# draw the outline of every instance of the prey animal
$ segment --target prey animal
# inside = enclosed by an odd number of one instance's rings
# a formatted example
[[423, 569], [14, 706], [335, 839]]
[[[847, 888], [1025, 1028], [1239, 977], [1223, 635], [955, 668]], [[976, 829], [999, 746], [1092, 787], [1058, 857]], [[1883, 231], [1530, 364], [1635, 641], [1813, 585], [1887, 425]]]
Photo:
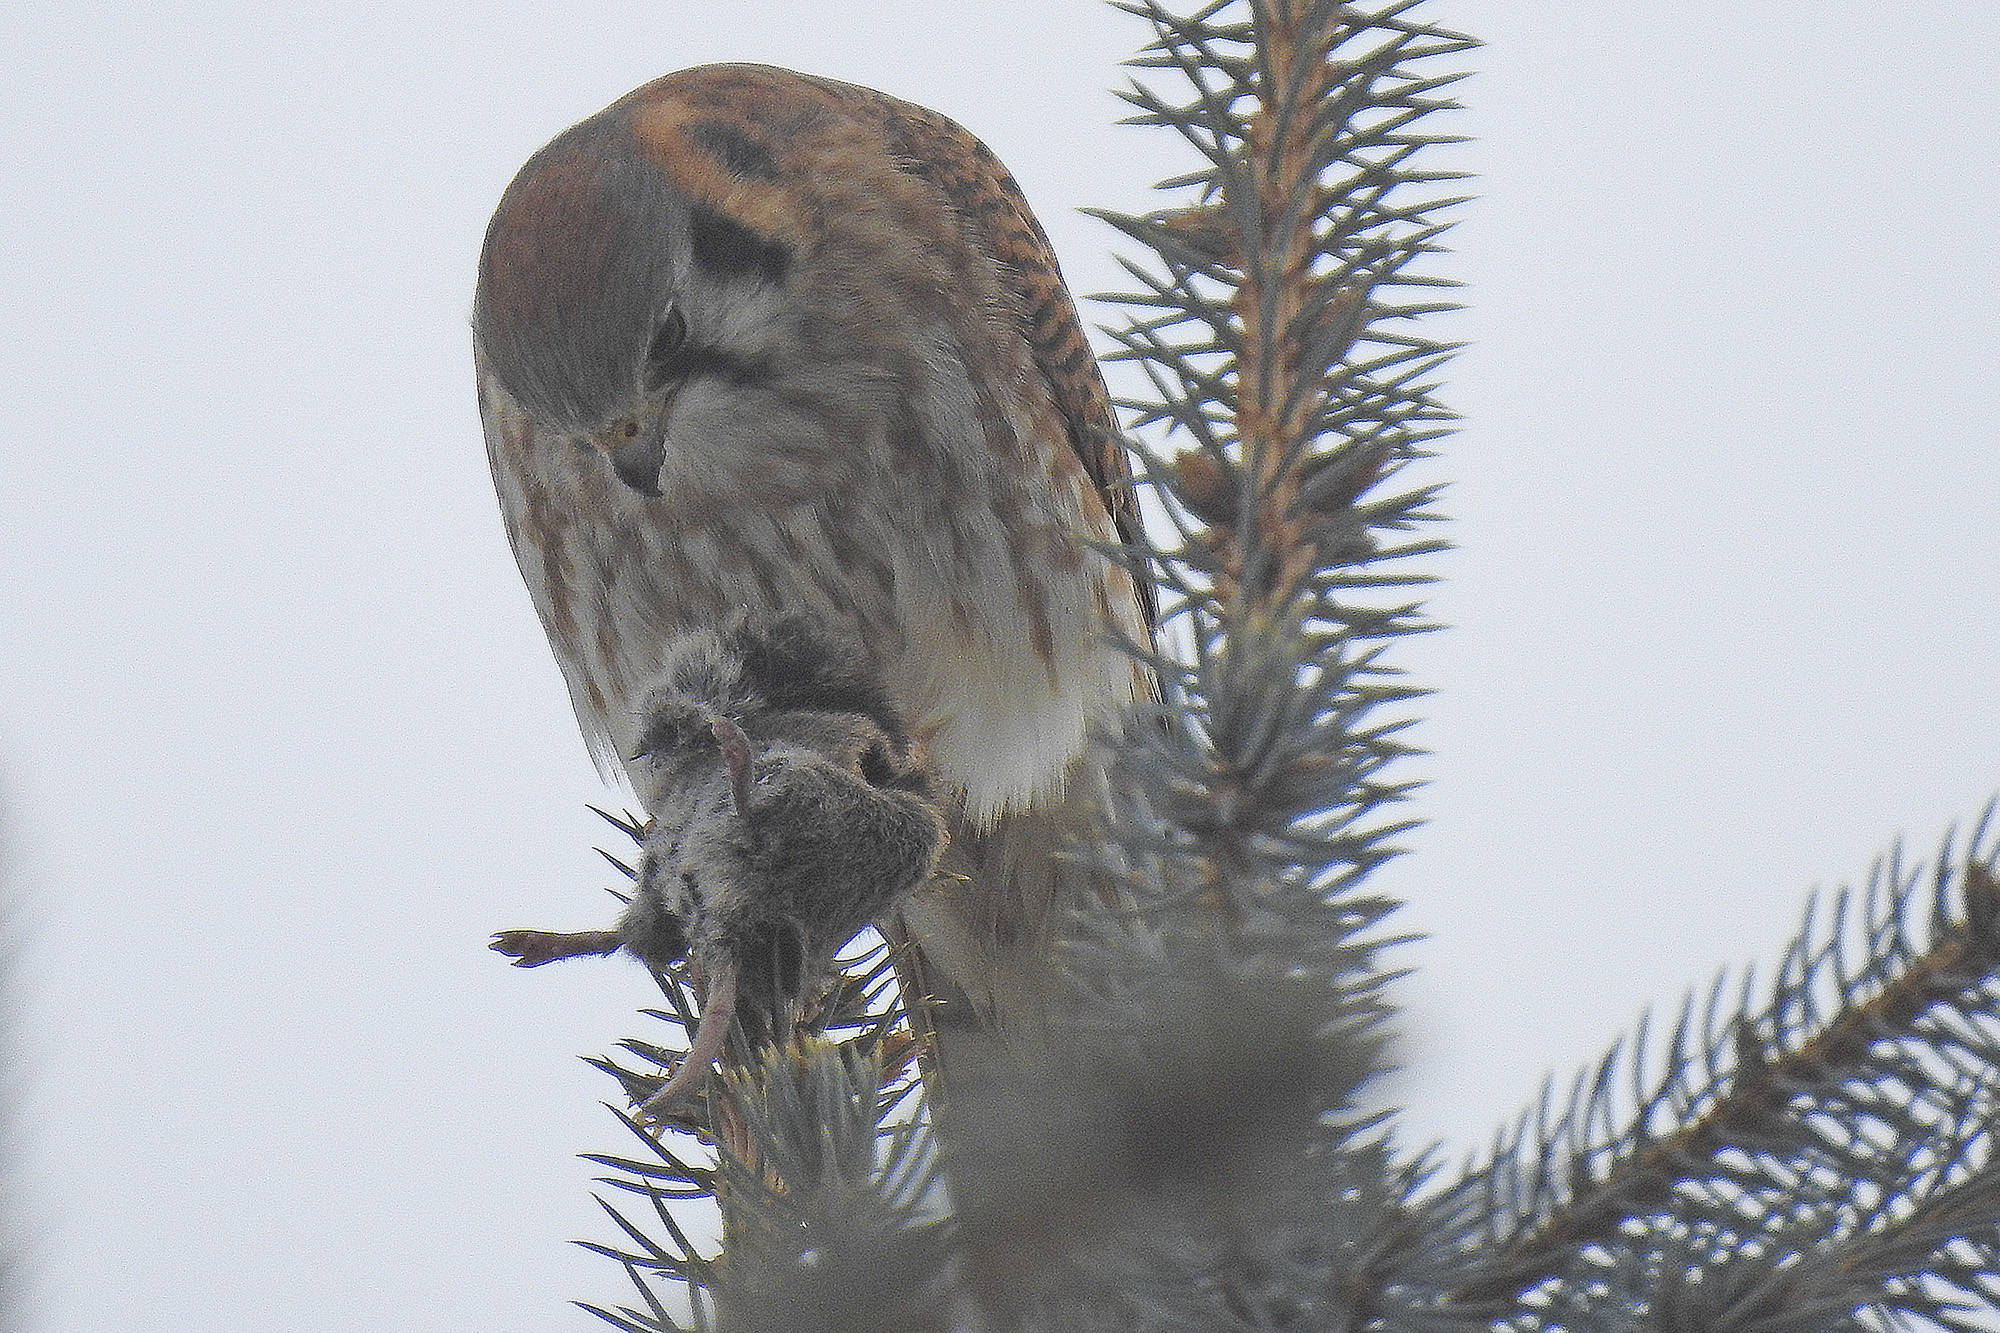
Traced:
[[805, 618], [791, 617], [763, 627], [740, 620], [722, 632], [694, 630], [675, 637], [648, 702], [633, 763], [648, 781], [642, 793], [651, 812], [630, 904], [612, 929], [574, 933], [515, 930], [496, 935], [492, 947], [529, 967], [568, 957], [628, 951], [659, 971], [686, 958], [705, 987], [702, 1012], [685, 1061], [640, 1110], [657, 1121], [700, 1089], [735, 1023], [754, 1049], [786, 1033], [797, 1006], [831, 967], [835, 953], [864, 927], [888, 914], [935, 869], [945, 832], [902, 720], [881, 687], [861, 667], [859, 649]]

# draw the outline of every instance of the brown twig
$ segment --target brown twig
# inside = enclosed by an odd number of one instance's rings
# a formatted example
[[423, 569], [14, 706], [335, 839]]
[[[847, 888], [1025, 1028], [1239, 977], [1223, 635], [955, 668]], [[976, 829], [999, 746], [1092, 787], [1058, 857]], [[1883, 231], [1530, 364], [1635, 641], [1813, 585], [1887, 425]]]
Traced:
[[1262, 575], [1249, 568], [1239, 540], [1224, 559], [1234, 587], [1219, 590], [1236, 602], [1234, 621], [1240, 624], [1261, 610], [1273, 594], [1305, 585], [1317, 560], [1314, 546], [1297, 528], [1298, 446], [1311, 433], [1315, 394], [1290, 392], [1302, 368], [1301, 317], [1326, 279], [1312, 271], [1318, 252], [1315, 210], [1293, 202], [1298, 182], [1318, 175], [1313, 113], [1331, 93], [1335, 68], [1330, 52], [1339, 27], [1331, 20], [1310, 27], [1300, 0], [1272, 0], [1257, 34], [1266, 80], [1248, 127], [1245, 157], [1253, 177], [1260, 235], [1236, 237], [1234, 249], [1243, 261], [1234, 300], [1240, 332], [1235, 429], [1256, 496], [1257, 540], [1271, 559]]

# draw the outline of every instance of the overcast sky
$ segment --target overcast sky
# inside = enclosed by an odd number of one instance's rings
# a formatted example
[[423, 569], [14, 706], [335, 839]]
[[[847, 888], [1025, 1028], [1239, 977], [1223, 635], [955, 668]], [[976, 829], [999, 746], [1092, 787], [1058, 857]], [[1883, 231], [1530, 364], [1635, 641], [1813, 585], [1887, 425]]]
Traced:
[[[1136, 22], [1087, 0], [948, 5], [816, 0], [815, 4], [367, 5], [14, 5], [0, 21], [3, 467], [0, 471], [0, 794], [25, 946], [26, 1135], [36, 1332], [590, 1328], [567, 1299], [619, 1300], [623, 1275], [565, 1240], [609, 1237], [577, 1153], [621, 1148], [606, 1081], [577, 1060], [632, 1032], [649, 983], [619, 962], [515, 972], [484, 948], [493, 928], [604, 921], [600, 787], [501, 534], [473, 403], [467, 317], [480, 234], [510, 174], [545, 138], [659, 72], [711, 60], [760, 59], [873, 85], [948, 112], [985, 138], [1020, 176], [1080, 293], [1117, 286], [1110, 233], [1076, 208], [1146, 209], [1149, 182], [1184, 165], [1162, 133], [1115, 128], [1117, 65], [1144, 37]], [[1434, 15], [1486, 38], [1458, 128], [1481, 139], [1443, 158], [1482, 173], [1447, 270], [1471, 283], [1446, 396], [1468, 419], [1439, 464], [1454, 521], [1433, 609], [1450, 626], [1400, 658], [1437, 693], [1421, 730], [1424, 827], [1384, 878], [1428, 940], [1407, 989], [1409, 1135], [1473, 1147], [1538, 1088], [1722, 965], [1775, 959], [1811, 886], [1854, 880], [1899, 831], [1922, 853], [2000, 788], [2000, 408], [1999, 9], [1986, 0], [1911, 5], [1440, 0]]]

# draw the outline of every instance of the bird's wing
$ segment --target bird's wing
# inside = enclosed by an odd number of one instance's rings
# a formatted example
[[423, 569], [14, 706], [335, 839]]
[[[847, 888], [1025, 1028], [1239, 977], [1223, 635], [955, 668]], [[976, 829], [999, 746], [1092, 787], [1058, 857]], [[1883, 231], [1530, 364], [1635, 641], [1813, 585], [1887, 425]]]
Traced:
[[[1122, 542], [1134, 547], [1141, 529], [1130, 459], [1117, 426], [1105, 384], [1047, 236], [1010, 172], [979, 139], [945, 116], [868, 89], [825, 81], [878, 121], [904, 169], [923, 178], [946, 198], [993, 261], [1004, 287], [1017, 304], [1023, 333], [1055, 408], [1066, 424], [1069, 445], [1092, 483]], [[1155, 624], [1156, 610], [1151, 580], [1135, 569], [1133, 581], [1146, 627]]]

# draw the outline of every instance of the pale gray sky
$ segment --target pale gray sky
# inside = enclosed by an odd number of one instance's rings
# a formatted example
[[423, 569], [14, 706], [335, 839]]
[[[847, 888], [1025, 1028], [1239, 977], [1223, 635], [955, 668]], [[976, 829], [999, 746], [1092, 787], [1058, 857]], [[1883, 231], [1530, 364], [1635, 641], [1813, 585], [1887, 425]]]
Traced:
[[[28, 1150], [38, 1332], [593, 1328], [567, 1299], [618, 1300], [623, 1275], [564, 1240], [607, 1236], [577, 1152], [620, 1148], [607, 1081], [577, 1061], [632, 1032], [649, 983], [619, 963], [513, 972], [483, 946], [493, 928], [602, 920], [600, 789], [500, 532], [472, 399], [466, 318], [480, 233], [508, 176], [546, 137], [659, 72], [716, 59], [765, 60], [874, 85], [951, 113], [988, 140], [1023, 180], [1079, 292], [1117, 286], [1109, 231], [1072, 210], [1147, 207], [1145, 186], [1180, 162], [1159, 133], [1114, 128], [1116, 64], [1142, 36], [1135, 22], [1088, 1], [818, 4], [15, 6], [0, 23], [4, 285], [0, 772], [27, 935]], [[1457, 542], [1432, 605], [1452, 627], [1401, 656], [1438, 693], [1421, 730], [1424, 828], [1385, 878], [1430, 940], [1410, 957], [1410, 1132], [1471, 1147], [1537, 1089], [1719, 965], [1775, 958], [1809, 886], [1853, 878], [1898, 830], [1921, 851], [2000, 786], [2000, 523], [2000, 225], [2000, 10], [1983, 0], [1918, 5], [1442, 0], [1435, 16], [1484, 36], [1457, 161], [1483, 174], [1448, 271], [1471, 282], [1448, 397], [1469, 419], [1442, 461]]]

